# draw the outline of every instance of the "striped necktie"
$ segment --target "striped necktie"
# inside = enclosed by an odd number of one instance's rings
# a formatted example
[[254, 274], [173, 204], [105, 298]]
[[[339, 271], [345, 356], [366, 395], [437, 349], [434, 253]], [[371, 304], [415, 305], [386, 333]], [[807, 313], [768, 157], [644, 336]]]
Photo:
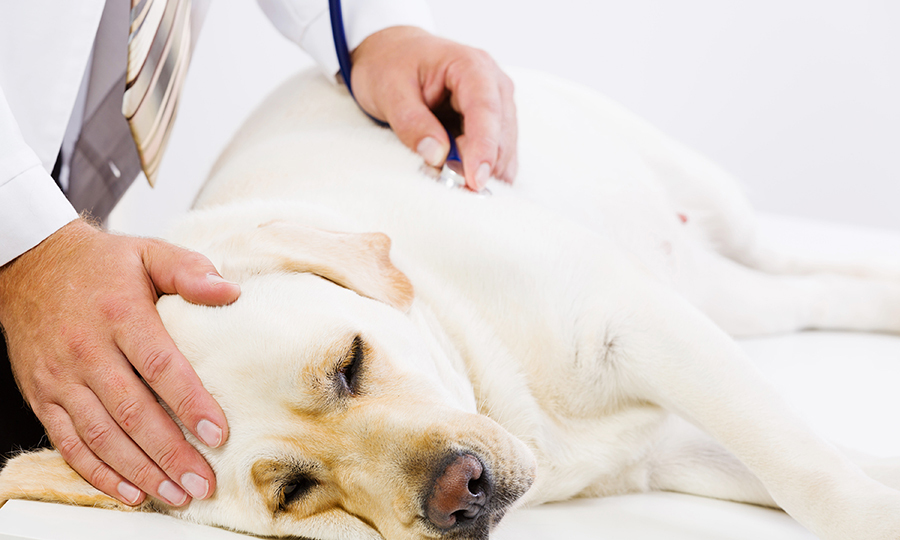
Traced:
[[143, 169], [151, 185], [155, 184], [161, 158], [174, 122], [180, 93], [190, 58], [190, 53], [209, 4], [207, 0], [131, 0], [131, 9], [120, 0], [107, 0], [95, 43], [87, 90], [83, 124], [71, 155], [71, 169], [65, 193], [78, 212], [86, 211], [103, 222], [138, 174]]
[[155, 184], [160, 161], [167, 144], [176, 115], [180, 92], [183, 85], [190, 59], [191, 43], [191, 0], [132, 0], [125, 94], [121, 111], [127, 119], [136, 144], [142, 167], [151, 186]]

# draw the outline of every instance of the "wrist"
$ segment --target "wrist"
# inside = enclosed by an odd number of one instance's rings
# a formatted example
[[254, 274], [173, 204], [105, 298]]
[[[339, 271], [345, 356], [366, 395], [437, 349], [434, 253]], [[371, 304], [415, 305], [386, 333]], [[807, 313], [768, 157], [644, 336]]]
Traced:
[[6, 264], [0, 267], [0, 326], [6, 328], [8, 321], [21, 307], [21, 302], [35, 302], [40, 300], [29, 298], [29, 293], [32, 289], [32, 284], [48, 279], [53, 270], [59, 268], [66, 257], [72, 254], [95, 235], [103, 233], [83, 219], [78, 218], [65, 225], [32, 248]]
[[351, 61], [354, 66], [359, 62], [371, 57], [378, 57], [383, 56], [378, 52], [384, 50], [383, 47], [394, 47], [399, 46], [408, 40], [431, 36], [429, 32], [421, 28], [414, 26], [392, 26], [378, 31], [365, 38], [351, 53]]

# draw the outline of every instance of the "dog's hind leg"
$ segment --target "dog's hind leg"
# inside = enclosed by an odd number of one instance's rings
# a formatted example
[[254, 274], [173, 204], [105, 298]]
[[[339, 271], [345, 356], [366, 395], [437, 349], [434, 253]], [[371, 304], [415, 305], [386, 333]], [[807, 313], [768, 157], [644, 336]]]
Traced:
[[896, 254], [896, 250], [900, 245], [895, 236], [888, 233], [869, 232], [863, 237], [854, 236], [853, 232], [840, 229], [831, 232], [824, 228], [828, 225], [820, 225], [823, 234], [837, 234], [844, 233], [843, 241], [838, 243], [854, 246], [853, 242], [860, 239], [877, 241], [881, 249], [877, 250], [870, 245], [865, 249], [855, 249], [853, 254], [799, 254], [785, 248], [773, 246], [761, 238], [747, 246], [745, 250], [735, 254], [735, 259], [747, 266], [765, 272], [778, 275], [808, 275], [825, 273], [853, 277], [900, 282], [900, 258]]
[[776, 275], [749, 268], [721, 255], [692, 244], [685, 255], [678, 288], [695, 305], [732, 336], [749, 336], [792, 332], [807, 329], [824, 329], [900, 333], [900, 281], [868, 279], [836, 274], [790, 275]]
[[[650, 489], [656, 491], [670, 491], [772, 507], [778, 506], [766, 488], [750, 469], [709, 435], [678, 417], [672, 416], [662, 428], [662, 437], [650, 456], [648, 463], [648, 484]], [[900, 459], [873, 458], [850, 450], [841, 450], [870, 477], [889, 487], [900, 488]]]
[[659, 192], [668, 204], [663, 211], [675, 221], [679, 216], [694, 236], [702, 238], [707, 245], [729, 256], [746, 250], [757, 234], [753, 210], [739, 181], [707, 158], [674, 140], [621, 105], [592, 90], [570, 82], [526, 71], [513, 74], [519, 106], [522, 183], [529, 184], [529, 176], [536, 170], [539, 181], [534, 182], [538, 201], [553, 201], [561, 196], [566, 200], [567, 216], [571, 216], [573, 207], [584, 206], [611, 212], [618, 218], [616, 203], [621, 202], [622, 193], [639, 193], [637, 186], [644, 185], [648, 191]]
[[[804, 525], [825, 540], [895, 540], [900, 537], [900, 492], [871, 479], [853, 462], [810, 430], [770, 387], [741, 348], [714, 324], [672, 291], [647, 284], [645, 288], [630, 291], [634, 305], [653, 307], [630, 313], [627, 332], [623, 327], [617, 339], [621, 353], [611, 361], [630, 394], [637, 399], [655, 403], [687, 420], [708, 433], [747, 467], [761, 482], [776, 503]], [[750, 498], [751, 492], [738, 493]]]

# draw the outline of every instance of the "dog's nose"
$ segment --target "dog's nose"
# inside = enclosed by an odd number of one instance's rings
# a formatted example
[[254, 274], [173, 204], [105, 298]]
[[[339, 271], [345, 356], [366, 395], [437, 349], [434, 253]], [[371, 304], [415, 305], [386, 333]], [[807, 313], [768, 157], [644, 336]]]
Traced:
[[473, 521], [481, 515], [489, 501], [491, 486], [481, 462], [472, 454], [461, 454], [450, 461], [437, 479], [426, 504], [426, 515], [430, 522], [440, 529], [446, 530], [456, 525], [464, 525]]

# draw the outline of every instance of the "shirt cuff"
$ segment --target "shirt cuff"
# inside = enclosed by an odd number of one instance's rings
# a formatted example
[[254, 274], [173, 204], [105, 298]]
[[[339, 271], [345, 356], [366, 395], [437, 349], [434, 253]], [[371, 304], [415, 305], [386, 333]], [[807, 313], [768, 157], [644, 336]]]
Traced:
[[38, 164], [24, 171], [0, 187], [0, 265], [4, 265], [37, 245], [49, 236], [78, 217], [77, 213], [56, 185], [48, 173]]
[[[349, 50], [352, 51], [371, 35], [386, 28], [397, 26], [415, 26], [430, 32], [435, 33], [435, 23], [425, 0], [343, 0], [342, 5], [343, 21]], [[298, 43], [316, 62], [330, 80], [336, 81], [335, 77], [339, 71], [339, 65], [335, 50], [329, 13], [326, 8], [309, 25]]]

